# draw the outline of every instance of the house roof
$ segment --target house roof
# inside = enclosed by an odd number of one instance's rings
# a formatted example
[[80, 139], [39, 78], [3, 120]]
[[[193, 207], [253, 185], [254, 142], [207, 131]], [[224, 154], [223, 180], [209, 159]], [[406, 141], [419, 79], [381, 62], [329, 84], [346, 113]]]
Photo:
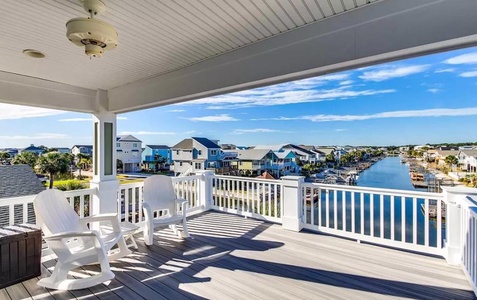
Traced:
[[464, 153], [466, 156], [471, 157], [476, 157], [477, 159], [477, 150], [461, 150], [460, 152]]
[[23, 151], [43, 151], [43, 149], [39, 147], [33, 146], [35, 145], [31, 145], [23, 149], [21, 150]]
[[272, 153], [274, 156], [274, 153], [269, 149], [251, 149], [247, 150], [236, 150], [238, 153], [238, 159], [243, 160], [260, 160], [264, 158], [268, 153]]
[[459, 150], [438, 150], [437, 153], [438, 155], [443, 156], [447, 156], [451, 155], [456, 156], [459, 154]]
[[75, 145], [71, 148], [76, 148], [74, 147], [81, 148], [91, 148], [92, 150], [93, 146], [91, 145]]
[[264, 172], [260, 175], [255, 178], [266, 179], [276, 179], [273, 176], [266, 171]]
[[314, 155], [315, 153], [304, 148], [293, 144], [286, 144], [288, 145], [284, 145], [285, 150], [286, 149], [290, 149], [290, 148], [304, 153], [310, 155]]
[[260, 150], [258, 149], [265, 150], [279, 151], [287, 144], [278, 144], [276, 145], [257, 145], [253, 148], [258, 150]]
[[172, 147], [170, 148], [175, 149], [193, 149], [193, 140], [190, 138], [186, 139], [185, 139], [180, 142]]
[[148, 147], [152, 149], [170, 149], [170, 147], [166, 145], [146, 145], [146, 147]]
[[220, 149], [221, 147], [216, 143], [206, 138], [198, 137], [192, 137], [192, 139], [193, 139], [204, 146], [205, 147], [211, 149], [209, 148], [216, 149]]
[[118, 136], [116, 140], [122, 142], [142, 142], [142, 141], [131, 135], [121, 135], [119, 136]]
[[321, 148], [316, 148], [316, 150], [324, 153], [325, 153], [326, 155], [331, 154], [336, 150], [333, 148], [328, 148], [325, 147]]
[[26, 165], [8, 165], [4, 166], [0, 166], [0, 199], [3, 198], [18, 197], [32, 195], [40, 193], [44, 188], [30, 166]]
[[300, 147], [307, 150], [312, 151], [316, 150], [315, 149], [315, 146], [311, 145], [299, 145], [299, 147]]
[[285, 150], [287, 151], [279, 152], [274, 152], [274, 153], [278, 158], [282, 159], [287, 158], [291, 158], [296, 157], [296, 156], [293, 151], [289, 150]]

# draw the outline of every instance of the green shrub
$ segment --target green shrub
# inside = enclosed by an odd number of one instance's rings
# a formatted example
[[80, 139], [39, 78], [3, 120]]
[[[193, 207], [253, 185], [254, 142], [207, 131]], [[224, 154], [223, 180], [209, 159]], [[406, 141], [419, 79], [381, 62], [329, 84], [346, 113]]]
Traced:
[[73, 180], [66, 180], [64, 181], [60, 181], [54, 182], [54, 187], [58, 189], [58, 190], [65, 191], [82, 189], [86, 189], [87, 187], [87, 183], [83, 181]]

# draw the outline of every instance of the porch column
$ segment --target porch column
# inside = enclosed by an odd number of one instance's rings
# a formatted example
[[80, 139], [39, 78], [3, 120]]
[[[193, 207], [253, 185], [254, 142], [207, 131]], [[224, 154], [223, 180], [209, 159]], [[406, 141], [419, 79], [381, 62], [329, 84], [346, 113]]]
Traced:
[[299, 232], [303, 228], [302, 217], [302, 194], [301, 187], [304, 182], [304, 176], [285, 176], [281, 177], [282, 183], [282, 192], [281, 201], [283, 201], [282, 223], [282, 227], [285, 229], [294, 231]]
[[461, 264], [463, 247], [462, 216], [461, 207], [467, 196], [473, 196], [477, 195], [477, 189], [462, 187], [442, 187], [445, 201], [447, 201], [446, 216], [446, 235], [444, 253], [446, 260], [449, 264], [456, 265]]
[[90, 187], [95, 189], [91, 208], [92, 214], [113, 213], [117, 213], [117, 194], [119, 187], [119, 182], [116, 177], [116, 114], [109, 112], [105, 109], [107, 101], [107, 92], [102, 90], [98, 90], [96, 98], [96, 108], [97, 112], [93, 114], [93, 178], [90, 182]]
[[210, 210], [212, 205], [212, 179], [214, 175], [214, 172], [210, 170], [205, 170], [203, 171], [197, 171], [196, 174], [201, 175], [201, 179], [199, 183], [199, 187], [198, 190], [200, 193], [197, 198], [201, 206], [202, 205], [203, 206], [203, 210], [206, 211]]

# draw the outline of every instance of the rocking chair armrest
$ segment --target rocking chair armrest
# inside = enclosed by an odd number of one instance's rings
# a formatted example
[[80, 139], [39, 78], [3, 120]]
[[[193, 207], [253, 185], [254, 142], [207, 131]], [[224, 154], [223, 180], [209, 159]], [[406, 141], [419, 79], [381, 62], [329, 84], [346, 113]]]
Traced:
[[154, 219], [153, 218], [153, 211], [149, 204], [145, 202], [143, 202], [143, 209], [145, 213], [145, 217], [150, 220]]
[[182, 213], [185, 215], [186, 215], [188, 203], [188, 200], [183, 199], [179, 198], [180, 199], [176, 199], [176, 204], [180, 204], [182, 209]]
[[99, 234], [95, 231], [84, 231], [82, 232], [66, 232], [49, 235], [43, 237], [45, 241], [53, 240], [59, 240], [67, 238], [82, 237], [95, 237], [99, 239]]
[[104, 221], [110, 221], [113, 219], [117, 219], [118, 215], [117, 213], [109, 213], [105, 214], [100, 214], [82, 218], [80, 220], [85, 223], [97, 222]]
[[175, 200], [176, 204], [179, 204], [188, 203], [188, 200], [182, 199], [183, 198], [179, 198]]

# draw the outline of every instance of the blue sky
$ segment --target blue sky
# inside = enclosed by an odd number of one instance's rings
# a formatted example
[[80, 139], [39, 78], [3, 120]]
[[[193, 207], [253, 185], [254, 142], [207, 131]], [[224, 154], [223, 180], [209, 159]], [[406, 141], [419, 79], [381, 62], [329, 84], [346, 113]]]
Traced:
[[[256, 89], [183, 103], [118, 115], [118, 134], [133, 134], [147, 144], [166, 144], [171, 146], [190, 136], [200, 136], [240, 145], [291, 143], [314, 145], [394, 145], [477, 141], [477, 47], [415, 58]], [[70, 147], [75, 144], [92, 144], [91, 115], [0, 104], [0, 147], [24, 147], [32, 144], [53, 147]]]

